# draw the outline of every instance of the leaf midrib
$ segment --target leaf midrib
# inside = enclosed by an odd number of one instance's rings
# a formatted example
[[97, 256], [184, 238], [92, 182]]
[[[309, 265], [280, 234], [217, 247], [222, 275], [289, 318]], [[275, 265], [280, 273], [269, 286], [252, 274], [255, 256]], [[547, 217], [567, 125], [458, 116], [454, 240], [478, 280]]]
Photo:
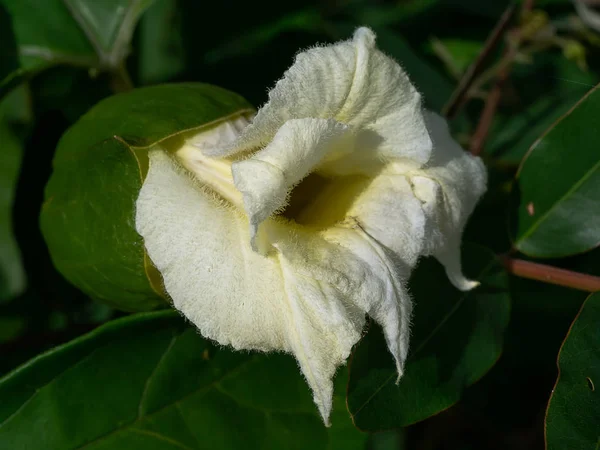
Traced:
[[95, 33], [88, 28], [86, 21], [79, 12], [76, 7], [74, 7], [70, 0], [62, 0], [69, 13], [79, 28], [84, 34], [89, 42], [92, 46], [99, 60], [100, 66], [107, 66], [114, 69], [118, 62], [112, 61], [113, 55], [118, 53], [117, 45], [122, 43], [117, 39], [125, 31], [123, 30], [128, 24], [127, 20], [132, 12], [139, 4], [139, 0], [132, 0], [128, 3], [126, 11], [116, 33], [117, 38], [114, 39], [110, 49], [104, 49]]

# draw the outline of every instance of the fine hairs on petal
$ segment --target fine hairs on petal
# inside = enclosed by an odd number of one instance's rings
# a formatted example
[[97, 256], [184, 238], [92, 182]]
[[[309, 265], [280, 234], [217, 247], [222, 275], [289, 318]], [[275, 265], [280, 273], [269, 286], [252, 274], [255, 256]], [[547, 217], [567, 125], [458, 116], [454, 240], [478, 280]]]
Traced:
[[409, 349], [412, 302], [406, 284], [420, 256], [434, 256], [444, 265], [449, 280], [460, 290], [469, 290], [479, 284], [464, 277], [460, 262], [462, 232], [469, 217], [486, 188], [486, 171], [480, 159], [465, 153], [452, 138], [444, 118], [423, 110], [421, 97], [400, 65], [377, 49], [373, 31], [360, 27], [350, 40], [302, 51], [270, 92], [268, 101], [250, 121], [245, 111], [191, 137], [173, 152], [156, 145], [149, 152], [149, 169], [136, 202], [136, 227], [175, 307], [198, 328], [203, 336], [238, 350], [281, 351], [294, 355], [325, 425], [329, 426], [333, 395], [333, 377], [360, 338], [368, 315], [381, 326], [400, 381]]

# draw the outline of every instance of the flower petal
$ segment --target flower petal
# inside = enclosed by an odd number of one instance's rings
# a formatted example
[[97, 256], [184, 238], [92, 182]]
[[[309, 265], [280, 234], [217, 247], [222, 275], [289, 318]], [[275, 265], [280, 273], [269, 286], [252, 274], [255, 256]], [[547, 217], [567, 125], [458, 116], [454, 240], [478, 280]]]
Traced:
[[355, 218], [368, 235], [395, 253], [404, 263], [409, 271], [415, 265], [423, 248], [425, 236], [424, 231], [426, 222], [421, 203], [414, 195], [411, 186], [405, 176], [386, 169], [374, 179], [370, 183], [358, 196], [346, 215]]
[[307, 118], [290, 120], [281, 127], [271, 142], [263, 149], [255, 153], [248, 159], [233, 163], [231, 170], [236, 187], [243, 194], [244, 206], [249, 218], [251, 239], [253, 246], [259, 224], [286, 205], [290, 190], [313, 170], [330, 154], [334, 153], [344, 143], [349, 143], [349, 127], [333, 120]]
[[[375, 36], [369, 28], [360, 28], [355, 32], [353, 40], [341, 42], [327, 47], [316, 47], [299, 54], [292, 66], [269, 94], [269, 102], [259, 110], [255, 118], [233, 145], [213, 154], [222, 156], [255, 149], [265, 146], [272, 140], [279, 129], [287, 120], [310, 117], [323, 119], [332, 118], [374, 136], [365, 140], [375, 144], [375, 148], [361, 147], [355, 151], [365, 152], [374, 159], [408, 158], [422, 165], [428, 160], [431, 152], [431, 142], [426, 129], [422, 112], [420, 95], [412, 85], [406, 74], [398, 64], [375, 47]], [[360, 171], [362, 166], [357, 165], [355, 170]]]
[[[380, 266], [364, 259], [336, 242], [329, 242], [322, 236], [305, 228], [269, 219], [263, 226], [268, 226], [273, 247], [267, 256], [251, 250], [245, 217], [176, 164], [175, 160], [159, 149], [150, 150], [149, 170], [137, 201], [136, 228], [143, 238], [150, 257], [163, 276], [166, 289], [175, 307], [198, 327], [202, 335], [234, 348], [289, 352], [294, 354], [314, 394], [314, 398], [326, 424], [330, 413], [333, 386], [332, 379], [337, 368], [344, 363], [361, 334], [367, 312], [383, 323], [391, 340], [398, 343], [398, 349], [393, 351], [401, 367], [408, 341], [398, 338], [397, 333], [407, 334], [407, 314], [400, 312], [398, 300], [390, 289], [389, 273], [382, 271]], [[394, 314], [386, 320], [386, 313]]]
[[462, 272], [460, 260], [460, 247], [463, 229], [478, 200], [486, 190], [487, 172], [481, 159], [465, 152], [451, 136], [446, 121], [436, 113], [428, 112], [426, 115], [427, 125], [434, 142], [434, 151], [431, 159], [426, 168], [411, 172], [410, 176], [415, 194], [423, 203], [423, 207], [427, 221], [428, 239], [423, 253], [435, 256], [445, 267], [449, 279], [458, 289], [468, 290], [479, 284], [465, 278]]
[[289, 304], [293, 319], [289, 329], [305, 331], [292, 337], [290, 344], [313, 391], [315, 400], [324, 417], [328, 416], [331, 403], [332, 384], [331, 380], [338, 366], [344, 364], [353, 346], [360, 339], [366, 313], [383, 327], [388, 347], [395, 360], [399, 378], [402, 374], [408, 351], [410, 321], [412, 306], [409, 296], [402, 284], [397, 268], [385, 251], [384, 247], [366, 234], [360, 227], [355, 227], [355, 221], [348, 226], [332, 227], [320, 235], [297, 228], [297, 237], [278, 239], [274, 235], [274, 244], [277, 248], [286, 287], [286, 300]]
[[[287, 306], [287, 325], [289, 344], [312, 391], [314, 400], [327, 426], [332, 405], [333, 379], [336, 370], [349, 356], [353, 345], [360, 339], [365, 321], [365, 312], [355, 305], [352, 298], [352, 287], [360, 283], [362, 279], [351, 279], [345, 272], [352, 269], [354, 258], [350, 257], [316, 236], [307, 236], [302, 234], [295, 239], [283, 238], [275, 242], [286, 294], [282, 299]], [[332, 266], [332, 261], [345, 256], [345, 263], [336, 270]]]
[[166, 153], [159, 149], [150, 151], [150, 167], [136, 203], [136, 228], [144, 240], [149, 256], [163, 276], [165, 287], [175, 307], [198, 327], [203, 336], [238, 349], [288, 350], [285, 326], [280, 319], [284, 313], [280, 300], [283, 294], [280, 270], [276, 262], [253, 251], [249, 246], [246, 219], [208, 188], [201, 185], [196, 178], [180, 169]]
[[208, 130], [203, 129], [202, 131], [194, 135], [187, 143], [199, 149], [204, 154], [209, 154], [217, 152], [221, 149], [230, 146], [237, 139], [240, 134], [250, 123], [248, 119], [249, 114], [245, 113], [232, 117], [227, 118], [216, 126]]
[[355, 304], [382, 326], [388, 347], [395, 361], [398, 375], [397, 382], [402, 376], [406, 359], [408, 354], [412, 311], [412, 303], [409, 295], [404, 286], [409, 275], [410, 270], [406, 268], [402, 262], [398, 260], [392, 252], [374, 238], [356, 221], [351, 220], [343, 226], [328, 230], [326, 234], [327, 238], [349, 251], [355, 259], [363, 263], [355, 265], [354, 276], [363, 281], [355, 287], [353, 296]]

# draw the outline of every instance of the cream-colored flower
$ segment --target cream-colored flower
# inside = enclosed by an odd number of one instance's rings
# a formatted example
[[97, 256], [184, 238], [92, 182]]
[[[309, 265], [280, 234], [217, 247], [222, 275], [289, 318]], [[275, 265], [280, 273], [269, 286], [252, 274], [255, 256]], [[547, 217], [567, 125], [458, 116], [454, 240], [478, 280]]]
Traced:
[[330, 414], [334, 375], [361, 336], [367, 314], [382, 326], [400, 378], [408, 351], [411, 301], [406, 289], [407, 280], [420, 255], [434, 255], [445, 265], [450, 280], [461, 290], [475, 286], [461, 274], [459, 250], [463, 226], [485, 188], [486, 172], [480, 160], [465, 153], [451, 138], [443, 118], [422, 110], [420, 96], [398, 64], [375, 48], [375, 37], [369, 29], [359, 28], [351, 40], [324, 47], [315, 47], [298, 55], [295, 62], [269, 94], [269, 101], [252, 119], [239, 115], [198, 134], [175, 148], [159, 145], [150, 152], [150, 168], [137, 201], [136, 225], [175, 305], [205, 336], [235, 348], [290, 352], [295, 355], [326, 425]]

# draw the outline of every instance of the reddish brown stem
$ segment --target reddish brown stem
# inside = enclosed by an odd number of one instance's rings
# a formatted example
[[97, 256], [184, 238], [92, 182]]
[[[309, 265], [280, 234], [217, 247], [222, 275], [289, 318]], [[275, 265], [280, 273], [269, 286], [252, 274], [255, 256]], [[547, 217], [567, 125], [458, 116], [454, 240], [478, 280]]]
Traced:
[[[514, 42], [509, 43], [503, 57], [502, 68], [499, 72], [495, 83], [487, 97], [484, 108], [475, 132], [470, 143], [470, 152], [475, 155], [479, 155], [483, 150], [485, 142], [487, 138], [494, 118], [501, 98], [504, 86], [508, 79], [511, 71], [514, 60], [517, 54], [521, 39], [518, 30], [513, 30], [514, 38]], [[528, 12], [533, 8], [534, 0], [525, 0], [522, 5], [521, 14]]]
[[600, 291], [600, 277], [571, 271], [529, 261], [511, 258], [503, 255], [501, 259], [508, 272], [512, 274], [520, 277], [571, 288], [589, 292], [596, 292]]
[[488, 37], [481, 51], [474, 62], [472, 63], [462, 77], [449, 102], [444, 108], [443, 114], [450, 119], [454, 117], [467, 100], [469, 90], [475, 78], [481, 71], [486, 61], [499, 42], [504, 32], [508, 26], [514, 14], [515, 9], [515, 5], [511, 4], [504, 12], [491, 33]]
[[516, 48], [512, 47], [506, 53], [503, 59], [506, 63], [498, 75], [496, 82], [489, 93], [479, 119], [475, 132], [472, 137], [469, 149], [473, 155], [478, 156], [483, 150], [483, 145], [486, 140], [495, 117], [505, 84], [508, 79], [512, 65], [512, 61], [516, 52]]

